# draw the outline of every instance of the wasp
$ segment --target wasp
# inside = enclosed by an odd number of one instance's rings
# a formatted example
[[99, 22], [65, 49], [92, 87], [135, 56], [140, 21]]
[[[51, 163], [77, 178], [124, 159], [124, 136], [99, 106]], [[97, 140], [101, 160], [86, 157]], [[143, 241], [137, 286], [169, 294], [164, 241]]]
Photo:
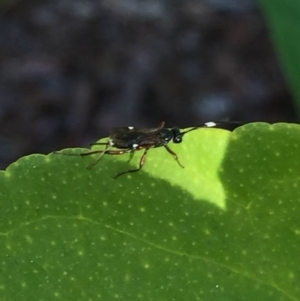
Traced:
[[[125, 127], [118, 127], [111, 130], [109, 138], [107, 142], [100, 142], [92, 144], [94, 145], [103, 145], [105, 149], [99, 150], [95, 150], [75, 155], [75, 156], [79, 155], [83, 157], [95, 154], [99, 154], [98, 158], [86, 168], [92, 168], [105, 154], [112, 155], [120, 155], [137, 151], [142, 150], [144, 151], [141, 157], [137, 168], [121, 172], [114, 177], [115, 179], [125, 174], [137, 172], [141, 170], [144, 165], [148, 151], [152, 148], [164, 147], [169, 154], [174, 158], [180, 167], [184, 168], [175, 152], [171, 150], [168, 145], [171, 141], [176, 144], [182, 143], [183, 137], [186, 134], [199, 128], [217, 127], [226, 123], [222, 123], [208, 122], [201, 126], [195, 127], [185, 131], [181, 131], [179, 127], [175, 126], [169, 129], [165, 127], [165, 122], [161, 122], [159, 126], [155, 128], [136, 128], [131, 126]], [[67, 155], [73, 155], [75, 154], [64, 154]]]

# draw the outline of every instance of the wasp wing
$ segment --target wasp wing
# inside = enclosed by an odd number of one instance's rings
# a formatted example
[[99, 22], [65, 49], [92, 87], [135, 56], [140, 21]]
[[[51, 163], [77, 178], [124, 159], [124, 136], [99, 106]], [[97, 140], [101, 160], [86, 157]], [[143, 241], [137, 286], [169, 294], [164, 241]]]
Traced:
[[157, 137], [156, 133], [161, 129], [159, 128], [144, 128], [124, 127], [120, 127], [118, 128], [114, 128], [112, 129], [110, 134], [110, 138], [114, 144], [114, 147], [127, 149], [136, 148], [136, 146], [151, 146], [153, 143], [153, 147], [156, 143]]

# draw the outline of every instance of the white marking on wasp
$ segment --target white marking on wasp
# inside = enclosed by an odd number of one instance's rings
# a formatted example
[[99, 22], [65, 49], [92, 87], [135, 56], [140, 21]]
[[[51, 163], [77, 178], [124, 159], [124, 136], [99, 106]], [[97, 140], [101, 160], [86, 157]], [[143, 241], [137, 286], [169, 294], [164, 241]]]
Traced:
[[135, 149], [139, 146], [139, 145], [135, 143], [131, 146]]
[[114, 146], [115, 144], [112, 139], [109, 139], [109, 144], [110, 146]]
[[129, 131], [130, 130], [133, 130], [135, 128], [132, 126], [128, 126]]
[[204, 123], [206, 127], [214, 127], [218, 125], [214, 122], [207, 122], [205, 123]]

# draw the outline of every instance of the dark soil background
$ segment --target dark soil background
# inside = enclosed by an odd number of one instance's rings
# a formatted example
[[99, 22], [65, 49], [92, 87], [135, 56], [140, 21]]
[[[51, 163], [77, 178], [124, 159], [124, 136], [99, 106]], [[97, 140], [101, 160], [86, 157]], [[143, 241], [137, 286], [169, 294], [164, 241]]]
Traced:
[[288, 90], [276, 59], [265, 22], [255, 0], [52, 0], [8, 0], [0, 5], [0, 61], [1, 67], [0, 96], [0, 167], [4, 168], [20, 156], [32, 153], [46, 153], [66, 147], [85, 146], [101, 137], [108, 135], [111, 127], [132, 125], [137, 126], [154, 127], [164, 120], [168, 126], [176, 125], [183, 127], [200, 124], [205, 121], [227, 119], [245, 121], [295, 121], [296, 117]]

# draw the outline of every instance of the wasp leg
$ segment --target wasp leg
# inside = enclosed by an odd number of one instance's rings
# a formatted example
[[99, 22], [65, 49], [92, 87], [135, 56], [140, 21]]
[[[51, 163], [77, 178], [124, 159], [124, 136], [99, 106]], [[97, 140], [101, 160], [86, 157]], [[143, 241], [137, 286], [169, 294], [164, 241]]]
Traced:
[[130, 154], [129, 158], [127, 162], [131, 162], [131, 161], [133, 158], [134, 157], [135, 149], [134, 150], [130, 152]]
[[[119, 150], [110, 150], [108, 149], [110, 145], [108, 144], [110, 143], [106, 143], [106, 145], [105, 149], [101, 150], [97, 150], [84, 153], [79, 154], [82, 156], [86, 156], [99, 153], [100, 154], [98, 158], [89, 165], [88, 164], [87, 169], [89, 169], [96, 165], [105, 153], [106, 154], [115, 155], [120, 155], [129, 152], [133, 151], [131, 149]], [[97, 142], [96, 144], [98, 144]], [[101, 144], [100, 142], [99, 144]]]
[[105, 150], [104, 148], [104, 150], [92, 151], [80, 154], [83, 158], [83, 156], [93, 155], [91, 154], [96, 154], [98, 153], [99, 155], [97, 159], [95, 160], [85, 168], [89, 169], [96, 165], [100, 160], [107, 150], [109, 146], [107, 143]]
[[165, 124], [165, 121], [163, 121], [159, 124], [158, 128], [160, 129], [164, 128]]
[[77, 156], [75, 157], [81, 156], [81, 157], [95, 154], [100, 153], [104, 152], [102, 151], [104, 150], [98, 150], [94, 151], [91, 151], [83, 153], [64, 153], [60, 151], [54, 151], [53, 154], [57, 154], [65, 156]]
[[[139, 171], [143, 166], [145, 162], [146, 157], [148, 150], [148, 148], [146, 148], [141, 158], [139, 163], [139, 167], [136, 169], [125, 171], [118, 174], [113, 178], [116, 179], [121, 176], [128, 173], [131, 173]], [[135, 150], [130, 150], [133, 151]]]
[[134, 151], [132, 150], [134, 149], [114, 150], [109, 150], [109, 144], [107, 144], [106, 148], [103, 150], [93, 151], [85, 153], [82, 153], [81, 156], [84, 156], [93, 154], [100, 153], [99, 157], [93, 162], [89, 165], [88, 164], [87, 169], [89, 169], [93, 167], [101, 159], [104, 154], [115, 155], [121, 155], [130, 152]]
[[184, 167], [180, 162], [176, 153], [171, 150], [167, 145], [164, 146], [165, 148], [168, 152], [168, 153], [172, 155], [175, 160], [176, 160], [180, 167], [184, 168]]

